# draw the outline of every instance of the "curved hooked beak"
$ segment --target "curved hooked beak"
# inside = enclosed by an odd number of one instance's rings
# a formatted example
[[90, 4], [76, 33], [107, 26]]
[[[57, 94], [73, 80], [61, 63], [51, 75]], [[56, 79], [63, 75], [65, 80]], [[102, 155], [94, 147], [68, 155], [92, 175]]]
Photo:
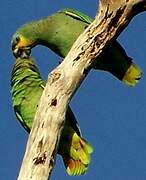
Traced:
[[16, 44], [14, 40], [12, 43], [12, 50], [13, 54], [17, 59], [18, 57], [24, 59], [25, 58], [29, 58], [31, 53], [31, 48], [29, 47], [18, 47], [17, 42]]

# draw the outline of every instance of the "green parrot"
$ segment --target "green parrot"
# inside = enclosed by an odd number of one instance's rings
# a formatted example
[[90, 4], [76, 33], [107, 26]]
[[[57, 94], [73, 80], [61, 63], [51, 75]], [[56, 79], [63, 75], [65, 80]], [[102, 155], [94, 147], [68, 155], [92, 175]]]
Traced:
[[[80, 34], [84, 31], [93, 20], [86, 15], [78, 11], [70, 9], [63, 9], [54, 14], [43, 19], [31, 22], [24, 25], [18, 29], [12, 38], [12, 51], [16, 58], [19, 57], [24, 58], [30, 56], [31, 49], [37, 45], [44, 45], [52, 50], [60, 56], [64, 58], [67, 54], [75, 41]], [[140, 79], [142, 74], [141, 69], [137, 65], [132, 62], [131, 58], [129, 58], [124, 50], [118, 42], [114, 41], [106, 50], [104, 54], [100, 57], [93, 69], [108, 71], [126, 84], [130, 86], [135, 86]]]
[[[29, 133], [32, 126], [33, 121], [37, 107], [45, 85], [45, 81], [43, 81], [33, 59], [31, 58], [25, 59], [17, 58], [12, 71], [11, 83], [11, 87], [12, 99], [14, 110], [17, 118], [26, 131]], [[60, 140], [59, 144], [58, 153], [62, 156], [66, 169], [67, 173], [70, 175], [79, 175], [83, 174], [87, 171], [90, 161], [90, 157], [93, 150], [92, 146], [84, 139], [82, 138], [79, 127], [76, 120], [74, 115], [70, 107], [69, 107], [66, 114], [66, 119], [65, 124]]]

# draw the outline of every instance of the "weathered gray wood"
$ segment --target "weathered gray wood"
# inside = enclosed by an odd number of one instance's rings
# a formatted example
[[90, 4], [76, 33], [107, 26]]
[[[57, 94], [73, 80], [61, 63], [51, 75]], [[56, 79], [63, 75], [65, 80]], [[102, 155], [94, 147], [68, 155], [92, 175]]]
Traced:
[[101, 0], [98, 12], [95, 20], [76, 41], [71, 50], [67, 56], [61, 64], [54, 70], [49, 74], [48, 81], [45, 89], [42, 96], [35, 118], [31, 133], [30, 134], [25, 154], [19, 176], [17, 180], [47, 180], [51, 173], [52, 169], [54, 165], [57, 146], [64, 123], [65, 115], [68, 104], [71, 98], [82, 82], [88, 73], [90, 69], [94, 64], [95, 57], [99, 56], [107, 45], [120, 34], [122, 30], [126, 27], [132, 18], [134, 16], [142, 11], [146, 10], [146, 0]]

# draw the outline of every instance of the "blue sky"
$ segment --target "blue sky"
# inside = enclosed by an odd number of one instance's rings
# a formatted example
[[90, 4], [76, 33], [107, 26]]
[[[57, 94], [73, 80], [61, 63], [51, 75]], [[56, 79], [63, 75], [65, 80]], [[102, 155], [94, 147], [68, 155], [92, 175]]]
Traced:
[[[83, 136], [94, 146], [94, 151], [90, 167], [86, 175], [79, 177], [69, 177], [66, 173], [61, 159], [58, 155], [55, 168], [52, 175], [52, 180], [58, 180], [62, 179], [67, 180], [85, 180], [89, 179], [100, 180], [146, 180], [146, 84], [146, 79], [145, 75], [146, 69], [146, 22], [145, 20], [146, 14], [142, 13], [135, 18], [120, 36], [119, 40], [125, 48], [127, 52], [143, 70], [144, 74], [140, 82], [136, 87], [132, 88], [127, 87], [111, 75], [107, 73], [99, 71], [91, 71], [74, 97], [71, 102], [71, 106], [78, 120], [81, 127]], [[0, 11], [0, 41], [1, 45], [0, 52], [1, 57], [0, 70], [1, 74], [0, 79], [1, 84], [0, 89], [0, 145], [0, 180], [13, 180], [17, 177], [25, 149], [25, 145], [27, 140], [27, 134], [16, 120], [12, 107], [10, 92], [10, 75], [14, 59], [11, 53], [10, 46], [11, 37], [18, 27], [25, 23], [34, 19], [38, 19], [51, 14], [62, 8], [68, 7], [80, 10], [93, 18], [95, 14], [97, 6], [97, 0], [84, 0], [84, 3], [78, 0], [47, 0], [41, 1], [27, 0], [23, 1], [17, 0], [10, 1], [6, 0], [1, 2]], [[33, 51], [33, 55], [37, 60], [41, 72], [44, 78], [47, 78], [47, 73], [57, 65], [59, 57], [44, 47], [36, 47]]]

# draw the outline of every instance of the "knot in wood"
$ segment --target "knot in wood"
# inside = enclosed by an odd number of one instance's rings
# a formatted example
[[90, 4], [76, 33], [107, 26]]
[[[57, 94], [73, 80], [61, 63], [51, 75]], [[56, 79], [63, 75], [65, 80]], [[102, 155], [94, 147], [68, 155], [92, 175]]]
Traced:
[[55, 97], [53, 100], [52, 98], [51, 105], [52, 106], [56, 106], [57, 104], [57, 99]]
[[58, 80], [60, 77], [61, 75], [62, 74], [57, 71], [56, 71], [52, 73], [50, 77], [51, 77], [51, 84], [52, 84]]
[[44, 164], [45, 164], [47, 157], [46, 153], [45, 151], [42, 155], [42, 156], [37, 157], [33, 159], [35, 165]]

